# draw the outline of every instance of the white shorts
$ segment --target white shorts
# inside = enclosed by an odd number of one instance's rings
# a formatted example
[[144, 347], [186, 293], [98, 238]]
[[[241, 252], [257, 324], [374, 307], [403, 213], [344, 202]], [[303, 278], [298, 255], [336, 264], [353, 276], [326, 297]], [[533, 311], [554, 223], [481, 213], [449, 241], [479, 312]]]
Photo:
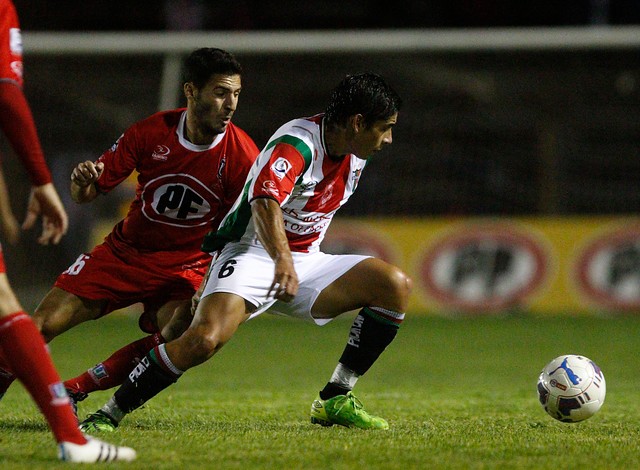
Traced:
[[201, 298], [216, 292], [234, 293], [257, 307], [250, 317], [254, 318], [267, 310], [271, 313], [294, 317], [314, 322], [319, 325], [327, 324], [331, 319], [314, 319], [311, 314], [312, 307], [321, 291], [357, 264], [370, 257], [361, 255], [331, 255], [320, 252], [310, 253], [292, 253], [295, 268], [299, 282], [298, 293], [291, 302], [283, 302], [267, 296], [274, 277], [274, 262], [262, 246], [234, 242], [227, 244], [210, 268]]

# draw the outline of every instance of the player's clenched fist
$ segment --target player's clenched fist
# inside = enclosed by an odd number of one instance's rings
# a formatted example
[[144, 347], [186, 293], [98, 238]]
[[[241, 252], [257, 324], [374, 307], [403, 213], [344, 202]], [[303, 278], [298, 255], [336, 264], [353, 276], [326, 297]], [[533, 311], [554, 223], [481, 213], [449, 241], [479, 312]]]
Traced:
[[76, 166], [71, 173], [71, 196], [75, 202], [80, 203], [90, 202], [97, 197], [98, 191], [93, 183], [99, 179], [104, 170], [104, 162], [99, 162], [95, 163], [91, 161], [84, 161]]
[[71, 182], [81, 187], [85, 187], [93, 183], [98, 180], [104, 170], [104, 163], [101, 162], [95, 163], [91, 161], [86, 161], [77, 165], [74, 169], [71, 175]]

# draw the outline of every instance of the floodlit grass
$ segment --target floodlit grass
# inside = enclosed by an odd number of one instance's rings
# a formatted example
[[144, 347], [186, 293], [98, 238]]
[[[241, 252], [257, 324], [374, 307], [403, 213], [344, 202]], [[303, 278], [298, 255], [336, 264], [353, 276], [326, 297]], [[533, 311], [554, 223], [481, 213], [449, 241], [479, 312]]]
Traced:
[[[308, 406], [332, 372], [347, 337], [351, 316], [321, 328], [294, 320], [264, 316], [245, 325], [219, 355], [207, 363], [190, 371], [175, 385], [126, 418], [116, 433], [106, 436], [107, 440], [135, 447], [140, 456], [134, 464], [108, 465], [112, 468], [149, 469], [275, 468], [282, 469], [443, 469], [638, 468], [640, 433], [640, 357], [637, 346], [640, 335], [640, 318], [579, 318], [575, 317], [447, 319], [409, 316], [392, 346], [355, 388], [367, 409], [388, 419], [392, 428], [386, 432], [366, 432], [336, 427], [322, 428], [308, 423]], [[558, 423], [546, 415], [538, 403], [535, 388], [538, 372], [553, 357], [569, 353], [586, 355], [598, 363], [606, 376], [608, 391], [606, 403], [598, 414], [585, 422], [574, 424]], [[44, 422], [20, 385], [14, 385], [0, 403], [0, 469], [69, 468], [55, 460], [55, 447]], [[55, 340], [51, 346], [56, 364], [65, 378], [75, 375], [129, 340], [139, 337], [135, 318], [117, 315], [82, 326]], [[96, 410], [111, 394], [101, 391], [80, 404], [80, 415]]]

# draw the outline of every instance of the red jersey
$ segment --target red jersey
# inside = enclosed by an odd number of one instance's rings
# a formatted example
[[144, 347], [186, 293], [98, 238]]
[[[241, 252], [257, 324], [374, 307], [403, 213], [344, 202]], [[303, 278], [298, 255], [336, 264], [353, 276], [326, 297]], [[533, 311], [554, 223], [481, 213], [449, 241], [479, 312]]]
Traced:
[[209, 259], [209, 255], [199, 250], [205, 235], [212, 227], [216, 227], [241, 192], [248, 172], [259, 151], [252, 139], [243, 131], [232, 123], [209, 146], [195, 145], [188, 141], [184, 134], [186, 115], [185, 108], [157, 113], [133, 125], [99, 159], [105, 166], [104, 172], [95, 184], [100, 192], [108, 192], [130, 175], [135, 169], [138, 173], [136, 195], [124, 220], [120, 221], [106, 238], [106, 242], [117, 252], [125, 253], [168, 251], [167, 255], [186, 265]]
[[[18, 19], [13, 3], [9, 0], [0, 0], [0, 81], [10, 81], [22, 86], [22, 45]], [[5, 273], [6, 269], [1, 244], [0, 247], [0, 273]]]
[[22, 41], [18, 19], [15, 8], [10, 0], [0, 0], [0, 129], [7, 138], [13, 149], [24, 165], [34, 186], [38, 186], [51, 182], [51, 175], [45, 161], [31, 111], [21, 88], [23, 83]]
[[12, 81], [21, 86], [23, 82], [22, 41], [18, 18], [14, 5], [10, 0], [0, 0], [0, 81]]

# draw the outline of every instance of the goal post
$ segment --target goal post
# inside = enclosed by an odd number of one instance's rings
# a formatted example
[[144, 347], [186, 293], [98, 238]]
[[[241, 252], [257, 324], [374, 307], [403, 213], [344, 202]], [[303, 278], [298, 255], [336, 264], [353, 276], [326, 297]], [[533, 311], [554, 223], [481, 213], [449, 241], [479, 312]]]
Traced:
[[183, 32], [24, 32], [24, 49], [31, 54], [137, 54], [141, 53], [155, 54], [185, 53], [204, 44], [215, 44], [219, 47], [239, 53], [243, 52], [260, 53], [363, 52], [453, 51], [508, 50], [559, 50], [623, 48], [636, 48], [640, 46], [640, 26], [592, 26], [588, 27], [459, 29], [451, 30], [428, 29], [392, 30], [284, 31], [219, 32], [213, 31]]

